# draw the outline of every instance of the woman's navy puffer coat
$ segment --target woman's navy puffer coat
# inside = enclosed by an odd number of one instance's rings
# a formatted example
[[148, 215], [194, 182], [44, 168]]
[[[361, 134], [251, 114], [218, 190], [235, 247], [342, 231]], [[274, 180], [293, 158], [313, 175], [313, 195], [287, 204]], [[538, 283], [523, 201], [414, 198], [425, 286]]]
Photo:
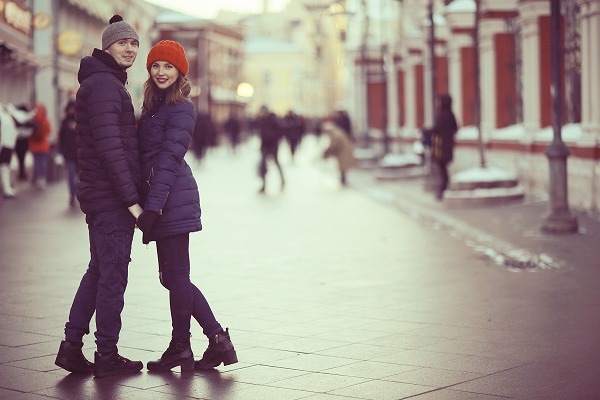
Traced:
[[196, 116], [194, 108], [191, 102], [186, 102], [167, 105], [161, 102], [156, 112], [151, 116], [145, 109], [142, 113], [139, 128], [140, 149], [142, 164], [143, 206], [144, 210], [154, 211], [160, 214], [151, 230], [145, 234], [143, 239], [144, 243], [179, 234], [188, 233], [201, 230], [201, 213], [198, 187], [190, 167], [184, 159], [192, 138]]

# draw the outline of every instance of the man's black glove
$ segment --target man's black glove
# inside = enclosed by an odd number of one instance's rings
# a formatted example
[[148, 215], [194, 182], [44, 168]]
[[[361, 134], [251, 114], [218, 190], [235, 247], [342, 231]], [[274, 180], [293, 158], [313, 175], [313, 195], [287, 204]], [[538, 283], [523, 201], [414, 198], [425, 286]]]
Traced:
[[137, 225], [140, 230], [145, 233], [150, 231], [155, 222], [159, 215], [157, 212], [145, 210], [139, 216], [136, 222]]

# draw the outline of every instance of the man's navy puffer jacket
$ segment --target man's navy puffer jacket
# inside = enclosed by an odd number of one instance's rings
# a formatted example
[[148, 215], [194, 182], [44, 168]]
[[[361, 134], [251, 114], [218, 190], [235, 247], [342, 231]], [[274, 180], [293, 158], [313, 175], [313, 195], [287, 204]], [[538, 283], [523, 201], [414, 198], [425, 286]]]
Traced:
[[124, 208], [140, 202], [141, 175], [139, 156], [139, 146], [135, 122], [134, 110], [130, 96], [124, 86], [127, 79], [127, 74], [108, 53], [95, 49], [92, 56], [84, 57], [81, 61], [78, 76], [80, 87], [76, 94], [77, 151], [80, 173], [77, 195], [82, 211], [87, 214]]
[[196, 117], [195, 109], [190, 101], [168, 105], [161, 102], [156, 111], [152, 116], [144, 109], [140, 121], [139, 132], [143, 182], [143, 209], [160, 213], [151, 230], [145, 234], [143, 239], [144, 243], [170, 236], [202, 230], [201, 213], [198, 186], [190, 168], [184, 158], [192, 139]]

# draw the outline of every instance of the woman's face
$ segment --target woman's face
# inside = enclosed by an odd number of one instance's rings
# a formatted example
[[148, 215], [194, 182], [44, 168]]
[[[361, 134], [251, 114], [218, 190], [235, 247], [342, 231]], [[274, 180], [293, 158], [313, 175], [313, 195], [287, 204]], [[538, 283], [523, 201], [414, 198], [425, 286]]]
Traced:
[[159, 89], [166, 89], [172, 85], [177, 79], [179, 75], [179, 70], [171, 64], [165, 61], [157, 61], [151, 64], [150, 74], [152, 79]]

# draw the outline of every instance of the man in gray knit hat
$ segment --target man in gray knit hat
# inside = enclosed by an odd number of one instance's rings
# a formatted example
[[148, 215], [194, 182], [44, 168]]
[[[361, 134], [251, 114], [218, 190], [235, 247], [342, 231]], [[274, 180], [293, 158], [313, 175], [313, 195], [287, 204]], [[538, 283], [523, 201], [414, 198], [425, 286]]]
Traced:
[[[141, 214], [140, 199], [141, 173], [139, 161], [139, 149], [133, 103], [125, 87], [127, 80], [126, 69], [132, 65], [136, 58], [140, 41], [135, 30], [116, 14], [102, 35], [102, 49], [94, 49], [93, 54], [81, 60], [78, 78], [80, 85], [75, 99], [76, 117], [77, 151], [79, 167], [79, 179], [77, 195], [81, 209], [86, 215], [89, 235], [90, 259], [74, 299], [65, 328], [65, 339], [61, 342], [55, 364], [72, 373], [93, 373], [95, 377], [100, 377], [139, 372], [143, 366], [142, 362], [130, 360], [118, 354], [117, 344], [121, 328], [121, 314], [124, 304], [124, 295], [127, 283], [128, 269], [136, 219]], [[96, 315], [96, 350], [93, 364], [82, 354], [83, 337], [90, 332], [90, 321]]]

